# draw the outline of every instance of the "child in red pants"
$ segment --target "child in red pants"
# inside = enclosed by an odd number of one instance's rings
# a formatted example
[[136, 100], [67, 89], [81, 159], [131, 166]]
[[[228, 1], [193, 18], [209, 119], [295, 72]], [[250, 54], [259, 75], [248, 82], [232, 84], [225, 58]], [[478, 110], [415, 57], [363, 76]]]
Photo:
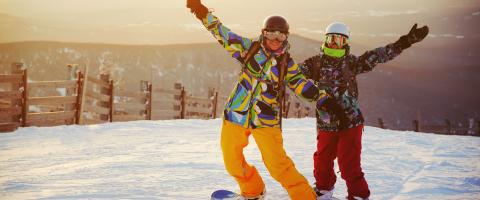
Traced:
[[327, 110], [322, 104], [317, 104], [317, 127], [318, 131], [317, 142], [317, 150], [314, 155], [314, 174], [316, 181], [314, 189], [317, 195], [317, 200], [331, 199], [336, 179], [334, 168], [334, 161], [337, 157], [342, 179], [346, 181], [348, 191], [348, 199], [369, 199], [370, 191], [361, 168], [361, 143], [364, 119], [358, 105], [358, 91], [356, 79], [356, 75], [370, 71], [379, 63], [384, 63], [394, 58], [411, 45], [424, 39], [428, 33], [428, 27], [417, 28], [416, 23], [407, 35], [402, 36], [399, 40], [386, 46], [369, 51], [358, 57], [349, 53], [349, 39], [350, 33], [348, 28], [345, 24], [337, 22], [331, 24], [327, 27], [321, 53], [306, 60], [300, 67], [306, 77], [312, 79], [319, 85], [327, 85], [326, 91], [333, 98], [329, 99], [341, 105], [342, 110]]

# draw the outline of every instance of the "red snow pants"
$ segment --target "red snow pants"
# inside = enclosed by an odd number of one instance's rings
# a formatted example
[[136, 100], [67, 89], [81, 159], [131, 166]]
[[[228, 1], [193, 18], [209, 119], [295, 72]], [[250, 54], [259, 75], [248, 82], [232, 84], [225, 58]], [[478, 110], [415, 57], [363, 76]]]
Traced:
[[348, 198], [352, 200], [354, 196], [365, 198], [367, 198], [371, 195], [361, 167], [361, 152], [362, 146], [361, 142], [363, 129], [363, 125], [359, 125], [359, 126], [337, 132], [322, 131], [318, 129], [317, 142], [317, 150], [314, 154], [314, 176], [316, 180], [316, 187], [320, 190], [332, 190], [336, 181], [336, 177], [334, 169], [334, 161], [337, 157], [342, 179], [346, 181], [348, 192]]

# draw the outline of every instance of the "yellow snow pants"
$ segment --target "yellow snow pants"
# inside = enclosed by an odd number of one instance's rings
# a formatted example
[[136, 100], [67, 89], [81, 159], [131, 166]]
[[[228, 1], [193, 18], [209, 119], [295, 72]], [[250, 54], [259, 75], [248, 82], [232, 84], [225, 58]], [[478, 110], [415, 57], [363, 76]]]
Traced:
[[262, 156], [263, 161], [271, 176], [281, 184], [287, 191], [292, 200], [314, 200], [316, 196], [312, 188], [304, 176], [299, 173], [295, 167], [293, 162], [287, 155], [283, 147], [283, 140], [280, 128], [268, 128], [248, 129], [225, 120], [224, 119], [221, 134], [221, 144], [225, 167], [229, 174], [234, 177], [240, 186], [241, 194], [247, 197], [253, 197], [261, 194], [265, 186], [263, 181], [255, 167], [247, 163], [242, 150], [248, 145], [248, 138], [250, 134], [254, 137]]

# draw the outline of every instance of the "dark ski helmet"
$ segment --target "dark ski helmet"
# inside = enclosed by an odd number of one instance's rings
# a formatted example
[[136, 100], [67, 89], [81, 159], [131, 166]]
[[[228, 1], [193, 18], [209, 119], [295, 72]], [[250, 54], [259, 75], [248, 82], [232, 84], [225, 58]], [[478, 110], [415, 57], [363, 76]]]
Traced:
[[289, 33], [289, 25], [284, 17], [277, 15], [273, 15], [266, 18], [265, 18], [262, 31], [278, 31], [284, 33]]

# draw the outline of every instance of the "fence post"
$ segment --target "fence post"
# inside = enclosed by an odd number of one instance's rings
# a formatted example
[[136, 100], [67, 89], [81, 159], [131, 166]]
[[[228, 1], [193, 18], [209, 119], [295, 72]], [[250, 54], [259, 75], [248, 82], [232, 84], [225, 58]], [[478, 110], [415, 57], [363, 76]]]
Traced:
[[78, 70], [77, 73], [77, 94], [76, 105], [75, 107], [76, 111], [75, 124], [77, 124], [77, 125], [81, 123], [82, 111], [83, 100], [84, 90], [84, 76], [80, 70]]
[[445, 119], [446, 129], [446, 134], [449, 135], [451, 134], [451, 123], [449, 119]]
[[[108, 84], [109, 82], [109, 74], [100, 74], [100, 80], [104, 81], [103, 82]], [[101, 87], [100, 92], [100, 93], [108, 96], [112, 95], [110, 93], [110, 88], [107, 88]], [[101, 101], [100, 102], [99, 106], [106, 108], [111, 108], [109, 104], [109, 102]], [[100, 119], [104, 121], [109, 121], [109, 115], [100, 114]]]
[[[22, 71], [23, 63], [12, 63], [11, 66], [11, 74], [23, 74], [24, 72]], [[23, 104], [23, 100], [13, 99], [12, 99], [10, 103], [11, 103], [11, 107], [24, 106]], [[11, 83], [11, 91], [15, 91], [18, 92], [22, 86], [24, 84], [22, 83]], [[12, 115], [11, 120], [14, 122], [20, 122], [22, 116], [15, 116], [17, 115], [13, 116]], [[23, 121], [22, 124], [23, 126]]]
[[[79, 70], [78, 68], [78, 64], [67, 64], [66, 66], [68, 70], [68, 78], [67, 76], [66, 80], [76, 80], [77, 78], [77, 73], [75, 73]], [[75, 92], [76, 92], [76, 88], [66, 88], [66, 92], [65, 96], [74, 96]], [[75, 110], [75, 106], [70, 104], [65, 104], [64, 107], [64, 111], [68, 111]], [[73, 119], [73, 121], [68, 120], [67, 123], [70, 124], [75, 124], [75, 119]]]
[[85, 68], [83, 73], [80, 73], [81, 77], [81, 88], [80, 93], [76, 94], [81, 96], [80, 99], [80, 104], [78, 108], [79, 112], [77, 118], [78, 116], [78, 123], [76, 124], [84, 124], [83, 117], [83, 105], [85, 104], [85, 100], [86, 90], [88, 86], [88, 79], [87, 81], [89, 74], [89, 69], [88, 65], [85, 65]]
[[180, 119], [185, 119], [186, 105], [186, 94], [184, 86], [182, 86], [180, 98], [181, 104], [181, 108]]
[[218, 93], [216, 90], [214, 93], [214, 96], [212, 104], [212, 119], [215, 119], [216, 117], [217, 109], [218, 97]]
[[23, 79], [22, 83], [23, 87], [22, 98], [22, 117], [21, 115], [22, 120], [21, 125], [22, 127], [26, 127], [27, 125], [27, 115], [29, 110], [28, 99], [28, 85], [27, 81], [28, 81], [27, 73], [27, 69], [24, 69], [23, 72]]
[[148, 92], [148, 96], [146, 97], [148, 97], [147, 102], [148, 100], [147, 107], [147, 120], [152, 120], [152, 96], [153, 96], [152, 92], [153, 92], [152, 88], [152, 84], [150, 83], [149, 83], [147, 88]]
[[308, 117], [310, 113], [310, 107], [305, 107], [306, 113], [305, 117]]
[[480, 136], [480, 120], [478, 120], [476, 121], [477, 127], [477, 136]]
[[289, 100], [286, 104], [287, 105], [283, 104], [285, 107], [284, 112], [285, 110], [285, 114], [284, 117], [287, 118], [288, 118], [289, 111], [291, 103]]
[[385, 129], [384, 122], [382, 118], [378, 118], [378, 123], [380, 128]]
[[301, 118], [301, 110], [300, 103], [298, 102], [296, 102], [294, 107], [295, 107], [296, 112], [296, 116], [297, 118]]
[[414, 131], [417, 132], [421, 131], [419, 129], [419, 121], [417, 120], [413, 120]]
[[114, 104], [114, 87], [113, 80], [110, 80], [109, 83], [109, 97], [110, 95], [109, 102], [109, 122], [113, 122]]

